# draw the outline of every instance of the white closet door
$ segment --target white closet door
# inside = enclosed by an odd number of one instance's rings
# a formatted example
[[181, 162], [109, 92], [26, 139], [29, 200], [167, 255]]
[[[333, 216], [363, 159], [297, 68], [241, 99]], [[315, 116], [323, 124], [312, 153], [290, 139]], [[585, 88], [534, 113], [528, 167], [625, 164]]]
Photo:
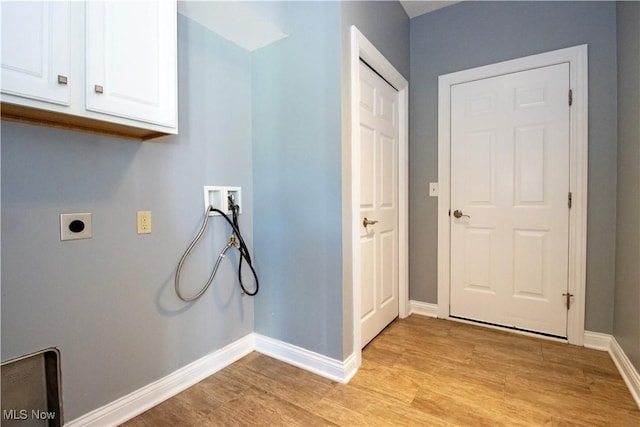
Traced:
[[[399, 132], [398, 117], [398, 92], [367, 66], [361, 62], [360, 67], [360, 89], [361, 93], [360, 116], [360, 221], [361, 293], [361, 343], [363, 347], [377, 335], [398, 316], [399, 307], [398, 290], [398, 139]], [[365, 220], [370, 223], [365, 226]]]

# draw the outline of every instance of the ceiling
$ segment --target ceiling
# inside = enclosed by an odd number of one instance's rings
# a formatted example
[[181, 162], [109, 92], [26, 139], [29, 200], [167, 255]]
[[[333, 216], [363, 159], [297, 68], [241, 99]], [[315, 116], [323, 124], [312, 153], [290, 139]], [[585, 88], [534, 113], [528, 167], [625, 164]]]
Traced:
[[433, 1], [423, 0], [399, 0], [405, 10], [410, 19], [436, 10], [460, 2], [458, 1], [451, 1], [437, 0]]
[[288, 36], [280, 28], [265, 17], [253, 4], [239, 1], [235, 2], [225, 1], [220, 2], [208, 1], [178, 1], [178, 12], [204, 26], [224, 38], [249, 51], [253, 51]]
[[[226, 39], [249, 51], [253, 51], [288, 36], [281, 29], [262, 14], [255, 4], [237, 1], [230, 2], [226, 1], [219, 2], [194, 0], [196, 1], [178, 1], [178, 12], [215, 32]], [[457, 1], [431, 0], [399, 0], [408, 15], [412, 18], [459, 2]]]

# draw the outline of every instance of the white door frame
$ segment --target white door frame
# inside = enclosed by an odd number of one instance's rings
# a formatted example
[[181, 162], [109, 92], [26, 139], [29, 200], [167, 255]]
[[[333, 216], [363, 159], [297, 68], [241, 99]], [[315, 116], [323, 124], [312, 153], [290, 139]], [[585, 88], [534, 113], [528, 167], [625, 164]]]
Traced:
[[398, 90], [399, 122], [398, 157], [398, 259], [398, 281], [399, 317], [403, 318], [409, 315], [408, 284], [408, 88], [408, 82], [395, 68], [355, 26], [351, 26], [350, 78], [351, 90], [351, 136], [344, 141], [348, 146], [343, 148], [344, 153], [350, 154], [350, 170], [344, 174], [350, 178], [350, 182], [344, 181], [345, 193], [351, 195], [350, 200], [345, 200], [345, 221], [349, 226], [343, 234], [343, 239], [348, 240], [342, 244], [349, 256], [343, 258], [346, 264], [351, 263], [351, 268], [353, 323], [353, 352], [356, 357], [357, 366], [361, 365], [360, 261], [359, 246], [360, 230], [359, 217], [360, 199], [360, 154], [359, 150], [360, 126], [360, 79], [359, 64], [361, 58], [380, 75]]
[[438, 210], [438, 318], [450, 318], [450, 171], [451, 131], [450, 126], [451, 86], [471, 81], [562, 63], [570, 63], [570, 87], [573, 93], [573, 101], [570, 112], [570, 190], [573, 196], [572, 205], [570, 212], [568, 289], [573, 295], [571, 309], [568, 314], [567, 337], [569, 344], [583, 345], [584, 336], [586, 273], [587, 201], [588, 121], [588, 83], [587, 44], [568, 48], [439, 76], [438, 125], [438, 179], [439, 187]]

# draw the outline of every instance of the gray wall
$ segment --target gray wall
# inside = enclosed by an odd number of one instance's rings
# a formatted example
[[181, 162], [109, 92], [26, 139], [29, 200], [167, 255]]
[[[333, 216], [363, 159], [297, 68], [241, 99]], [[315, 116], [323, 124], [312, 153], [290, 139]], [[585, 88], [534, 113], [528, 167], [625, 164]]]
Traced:
[[253, 154], [255, 205], [255, 243], [262, 290], [256, 301], [256, 332], [341, 360], [352, 354], [352, 284], [350, 280], [350, 266], [343, 262], [342, 234], [349, 232], [343, 228], [343, 203], [349, 198], [342, 193], [343, 167], [349, 160], [343, 156], [342, 138], [350, 133], [349, 64], [349, 26], [355, 23], [406, 76], [409, 69], [409, 19], [398, 2], [286, 2], [262, 4], [262, 10], [290, 37], [253, 53], [253, 87], [254, 149]]
[[616, 277], [614, 319], [613, 333], [616, 339], [638, 371], [640, 371], [640, 124], [640, 2], [622, 2], [617, 4], [618, 48], [618, 184], [617, 190]]
[[432, 303], [437, 303], [437, 198], [428, 198], [428, 183], [437, 181], [437, 79], [439, 75], [547, 51], [583, 44], [589, 44], [589, 181], [586, 316], [586, 330], [612, 333], [615, 271], [616, 149], [617, 122], [616, 115], [616, 33], [615, 2], [464, 2], [411, 20], [410, 141], [410, 299]]
[[[232, 265], [225, 262], [211, 290], [198, 302], [186, 305], [173, 294], [173, 275], [178, 259], [198, 228], [203, 211], [202, 185], [242, 185], [244, 206], [240, 222], [249, 243], [252, 239], [251, 110], [250, 54], [179, 15], [179, 101], [180, 135], [143, 143], [2, 121], [2, 361], [55, 345], [61, 352], [65, 420], [69, 421], [156, 380], [197, 359], [253, 331], [253, 299], [240, 295]], [[194, 291], [208, 276], [214, 260], [228, 238], [228, 229], [218, 217], [187, 265], [183, 281], [187, 291]], [[89, 240], [59, 242], [59, 214], [66, 212], [93, 212], [93, 238]], [[153, 210], [153, 234], [135, 234], [136, 210]]]
[[342, 359], [342, 310], [340, 136], [340, 5], [336, 2], [286, 2], [272, 5], [280, 27], [288, 37], [253, 53], [252, 60], [253, 124], [253, 177], [255, 212], [254, 234], [257, 266], [261, 282], [261, 290], [255, 305], [255, 332], [338, 359]]

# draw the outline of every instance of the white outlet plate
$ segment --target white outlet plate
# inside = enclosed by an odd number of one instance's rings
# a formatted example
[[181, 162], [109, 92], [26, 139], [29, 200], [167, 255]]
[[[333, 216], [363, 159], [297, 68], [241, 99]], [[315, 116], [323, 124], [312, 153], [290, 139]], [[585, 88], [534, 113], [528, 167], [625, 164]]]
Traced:
[[[230, 194], [232, 195], [236, 204], [239, 205], [239, 213], [242, 213], [242, 198], [241, 187], [213, 186], [204, 186], [204, 204], [205, 210], [208, 206], [212, 206], [228, 214], [232, 213], [229, 207], [228, 198]], [[210, 212], [209, 216], [221, 215], [218, 212]]]
[[69, 240], [88, 239], [92, 237], [92, 213], [68, 213], [66, 214], [60, 214], [60, 240], [63, 241]]
[[137, 234], [150, 234], [152, 231], [152, 211], [137, 211]]

